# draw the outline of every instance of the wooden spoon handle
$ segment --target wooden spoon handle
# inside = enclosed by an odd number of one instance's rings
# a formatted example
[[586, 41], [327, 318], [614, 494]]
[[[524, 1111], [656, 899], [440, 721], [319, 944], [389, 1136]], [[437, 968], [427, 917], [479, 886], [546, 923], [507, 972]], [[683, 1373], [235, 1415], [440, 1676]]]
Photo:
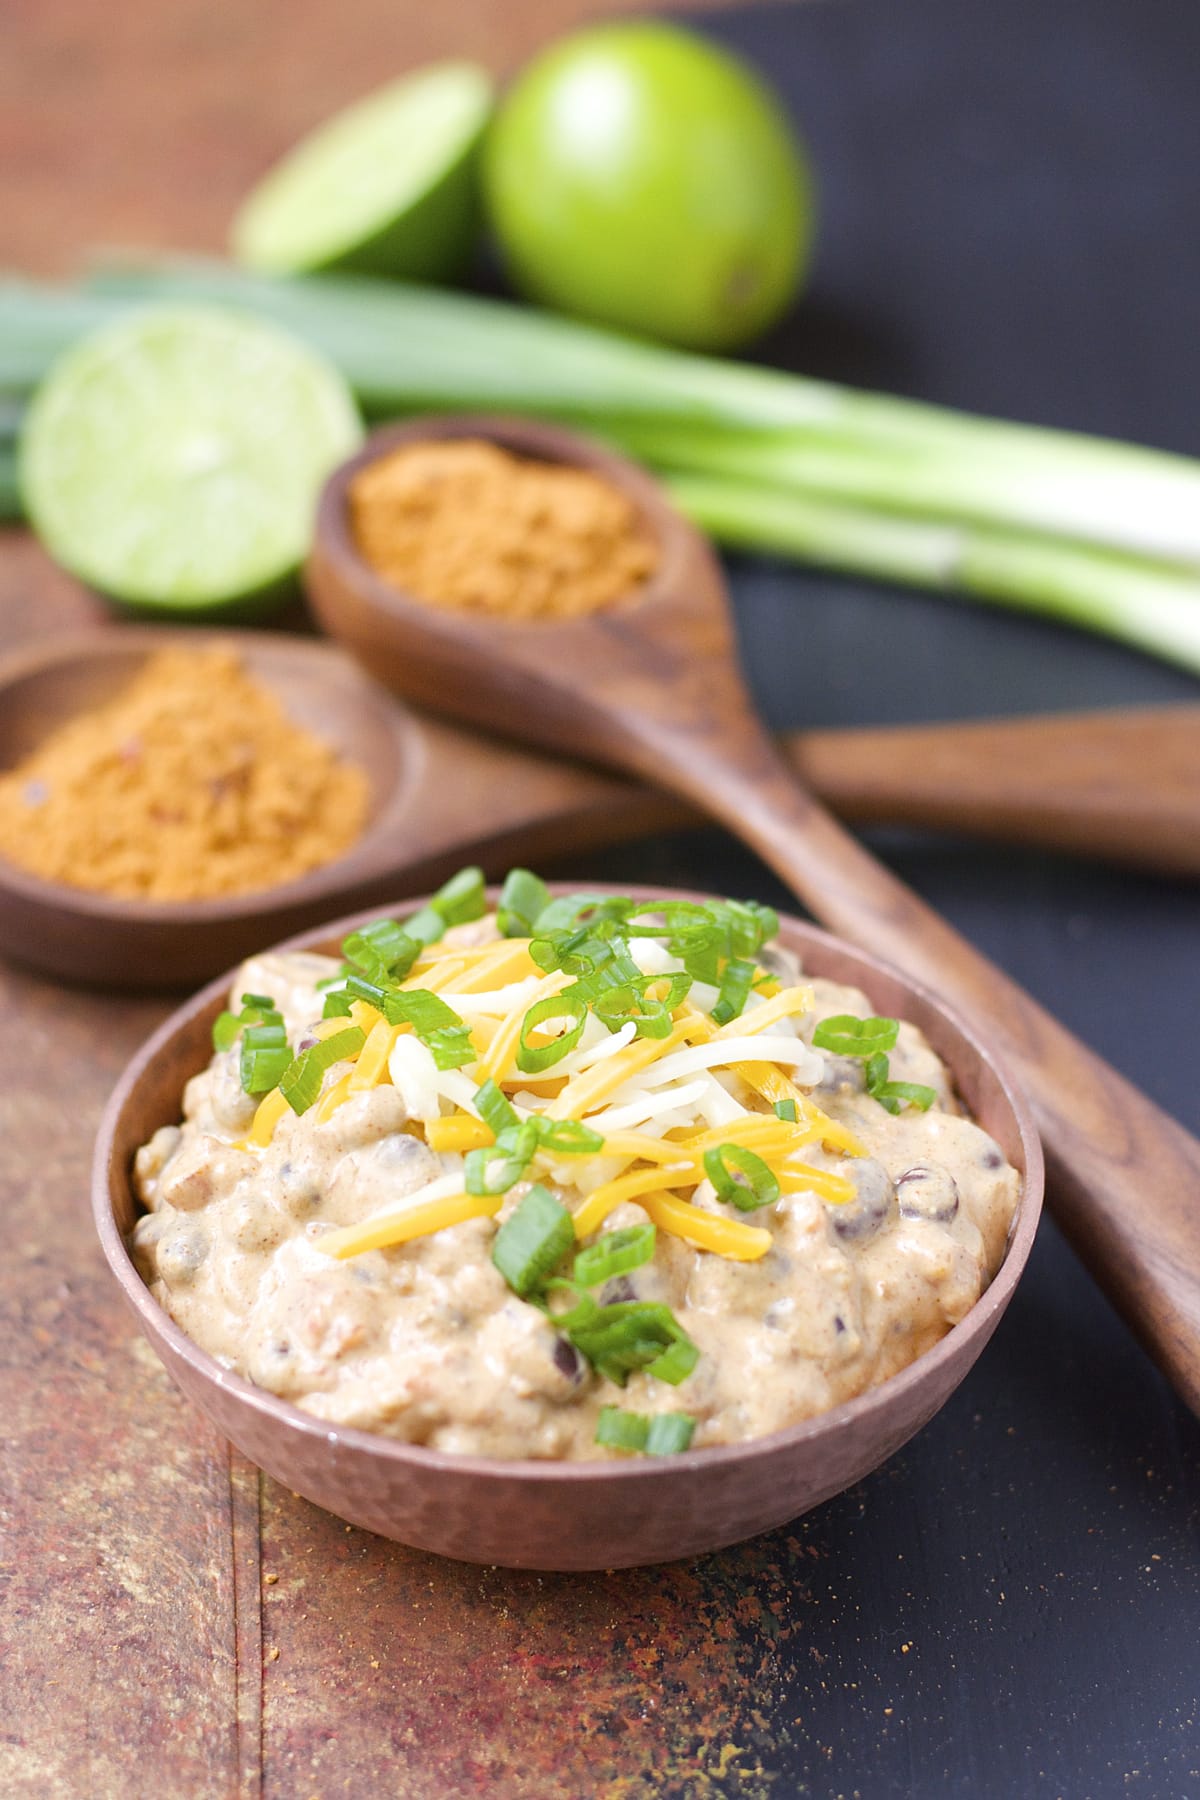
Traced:
[[806, 785], [845, 819], [898, 822], [1090, 855], [1176, 874], [1200, 874], [1200, 706], [1180, 705], [980, 722], [795, 733], [785, 740], [786, 754]]
[[677, 755], [660, 739], [660, 768], [670, 764], [671, 778], [758, 850], [825, 925], [890, 959], [960, 1008], [1000, 1049], [1025, 1085], [1044, 1140], [1050, 1199], [1056, 1218], [1093, 1274], [1193, 1409], [1200, 1412], [1200, 1142], [1080, 1042], [885, 869], [795, 783], [768, 740], [748, 721], [736, 736], [710, 748], [676, 739]]

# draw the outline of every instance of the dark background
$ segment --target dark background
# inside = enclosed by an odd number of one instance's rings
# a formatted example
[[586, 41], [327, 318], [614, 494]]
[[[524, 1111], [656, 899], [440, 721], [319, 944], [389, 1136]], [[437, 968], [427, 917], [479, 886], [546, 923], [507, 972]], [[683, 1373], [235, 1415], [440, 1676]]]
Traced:
[[[1200, 1429], [1167, 1390], [1047, 1220], [1018, 1296], [981, 1364], [938, 1419], [880, 1473], [803, 1521], [803, 1540], [820, 1552], [782, 1655], [771, 1759], [780, 1794], [1023, 1796], [1200, 1796]], [[814, 279], [798, 316], [765, 347], [771, 362], [1005, 416], [1101, 432], [1200, 454], [1200, 12], [1165, 0], [856, 0], [710, 16], [706, 28], [768, 69], [810, 139], [823, 215]], [[765, 713], [779, 727], [948, 718], [1197, 698], [1195, 679], [1064, 627], [747, 559], [730, 563], [747, 664]], [[905, 878], [1084, 1039], [1194, 1129], [1197, 1125], [1196, 1033], [1200, 992], [1200, 916], [1194, 887], [1031, 854], [879, 833], [871, 840]], [[788, 904], [785, 890], [722, 834], [709, 831], [589, 859], [573, 873], [711, 887]]]

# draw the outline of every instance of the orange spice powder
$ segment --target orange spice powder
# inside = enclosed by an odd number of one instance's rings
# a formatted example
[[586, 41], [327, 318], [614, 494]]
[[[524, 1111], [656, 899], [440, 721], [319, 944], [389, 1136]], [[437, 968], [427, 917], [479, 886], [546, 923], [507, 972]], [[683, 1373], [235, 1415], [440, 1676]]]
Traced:
[[450, 608], [531, 621], [582, 615], [609, 605], [632, 593], [657, 567], [658, 547], [633, 503], [612, 483], [585, 469], [517, 457], [489, 442], [459, 438], [407, 444], [363, 466], [349, 486], [352, 533], [362, 556], [386, 581], [422, 600]]
[[43, 878], [117, 896], [163, 902], [240, 894], [278, 885], [335, 859], [361, 835], [368, 815], [369, 785], [364, 770], [342, 761], [331, 747], [290, 721], [276, 696], [249, 675], [232, 649], [171, 648], [151, 656], [127, 688], [109, 702], [66, 722], [17, 767], [0, 778], [0, 855]]

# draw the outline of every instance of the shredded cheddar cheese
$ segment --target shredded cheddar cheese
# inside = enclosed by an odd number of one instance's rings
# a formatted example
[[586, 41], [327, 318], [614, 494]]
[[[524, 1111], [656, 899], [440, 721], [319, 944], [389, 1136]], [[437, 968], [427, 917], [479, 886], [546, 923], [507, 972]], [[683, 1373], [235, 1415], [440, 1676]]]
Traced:
[[739, 1261], [757, 1260], [766, 1254], [773, 1242], [770, 1231], [707, 1212], [668, 1193], [659, 1191], [646, 1194], [639, 1202], [657, 1227], [700, 1248]]
[[670, 1166], [636, 1171], [605, 1184], [591, 1193], [574, 1214], [574, 1227], [577, 1239], [592, 1235], [618, 1205], [663, 1185], [671, 1185], [668, 1177], [673, 1174], [678, 1177], [678, 1185], [694, 1186], [696, 1181], [695, 1165], [689, 1161]]
[[494, 1142], [494, 1134], [482, 1121], [464, 1112], [452, 1117], [431, 1118], [424, 1122], [425, 1138], [430, 1148], [438, 1153], [464, 1153], [473, 1149], [484, 1148]]
[[[526, 1072], [516, 1066], [520, 1044], [551, 1044], [564, 1027], [558, 1018], [528, 1028], [530, 1006], [569, 987], [575, 977], [560, 969], [544, 975], [531, 958], [529, 939], [502, 939], [471, 947], [437, 944], [424, 949], [401, 987], [459, 999], [475, 1065], [421, 1076], [425, 1108], [439, 1096], [444, 1112], [423, 1119], [420, 1127], [430, 1151], [452, 1159], [492, 1148], [493, 1129], [471, 1110], [471, 1097], [489, 1079], [508, 1091], [518, 1119], [600, 1124], [597, 1149], [539, 1146], [526, 1152], [531, 1180], [546, 1167], [567, 1189], [579, 1182], [572, 1219], [576, 1241], [591, 1238], [620, 1204], [635, 1200], [659, 1229], [707, 1252], [746, 1262], [765, 1256], [773, 1237], [764, 1227], [697, 1205], [686, 1196], [706, 1180], [705, 1153], [722, 1145], [739, 1146], [766, 1161], [783, 1195], [808, 1192], [833, 1205], [849, 1202], [857, 1191], [850, 1179], [806, 1163], [800, 1153], [815, 1141], [851, 1157], [865, 1153], [852, 1132], [824, 1112], [784, 1070], [808, 1057], [807, 1045], [770, 1029], [813, 1009], [813, 990], [805, 985], [775, 986], [740, 1016], [721, 1026], [684, 999], [662, 1038], [636, 1036], [632, 1021], [608, 1039], [589, 1018], [588, 1036], [548, 1069]], [[462, 1176], [446, 1175], [421, 1189], [411, 1205], [313, 1239], [319, 1249], [338, 1258], [402, 1244], [470, 1218], [496, 1216], [504, 1197], [462, 1192]], [[366, 1035], [362, 1047], [316, 1101], [315, 1121], [323, 1124], [348, 1100], [392, 1080], [393, 1050], [408, 1024], [391, 1024], [375, 1006], [355, 998], [346, 1017], [323, 1020], [311, 1030], [322, 1041], [353, 1024]], [[258, 1105], [247, 1146], [266, 1147], [288, 1105], [277, 1088]], [[735, 1084], [717, 1085], [714, 1067], [743, 1082], [753, 1098], [739, 1104]], [[756, 1108], [783, 1100], [795, 1104], [795, 1120]], [[663, 995], [669, 978], [650, 969], [649, 996]], [[762, 1038], [763, 1058], [745, 1060], [745, 1040]], [[625, 1119], [664, 1122], [620, 1129]]]
[[544, 977], [526, 999], [514, 1006], [499, 1028], [492, 1042], [478, 1064], [480, 1082], [506, 1077], [514, 1061], [525, 1017], [531, 1005], [542, 999], [560, 992], [570, 983], [570, 977], [561, 971], [556, 971]]
[[384, 1080], [388, 1072], [388, 1058], [397, 1037], [403, 1028], [400, 1024], [392, 1025], [384, 1018], [377, 1016], [364, 1045], [347, 1080], [349, 1093], [370, 1089]]
[[340, 1260], [372, 1250], [395, 1246], [475, 1218], [494, 1217], [501, 1207], [503, 1196], [475, 1196], [459, 1194], [412, 1206], [403, 1211], [321, 1234], [314, 1242], [316, 1248]]
[[259, 1104], [247, 1140], [248, 1144], [263, 1148], [270, 1143], [277, 1123], [288, 1109], [286, 1100], [279, 1089], [275, 1088], [269, 1092]]
[[547, 1116], [558, 1119], [582, 1118], [627, 1081], [687, 1039], [695, 1029], [689, 1018], [677, 1022], [668, 1036], [662, 1039], [640, 1039], [618, 1054], [575, 1078], [547, 1108]]

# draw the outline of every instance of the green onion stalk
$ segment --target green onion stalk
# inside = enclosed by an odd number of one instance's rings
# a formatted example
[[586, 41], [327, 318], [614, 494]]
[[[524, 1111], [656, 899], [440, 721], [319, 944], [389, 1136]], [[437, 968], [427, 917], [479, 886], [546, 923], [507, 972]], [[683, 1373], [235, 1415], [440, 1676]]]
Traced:
[[1200, 462], [1148, 448], [995, 420], [765, 369], [672, 351], [531, 309], [470, 295], [346, 276], [272, 281], [219, 263], [129, 258], [96, 268], [81, 287], [63, 290], [17, 280], [0, 283], [0, 427], [0, 505], [10, 490], [11, 412], [67, 343], [131, 305], [168, 301], [235, 306], [264, 315], [308, 341], [340, 368], [370, 416], [382, 417], [433, 408], [520, 411], [584, 426], [639, 457], [660, 475], [684, 510], [723, 545], [779, 554], [847, 573], [958, 593], [1095, 629], [1200, 673]]

